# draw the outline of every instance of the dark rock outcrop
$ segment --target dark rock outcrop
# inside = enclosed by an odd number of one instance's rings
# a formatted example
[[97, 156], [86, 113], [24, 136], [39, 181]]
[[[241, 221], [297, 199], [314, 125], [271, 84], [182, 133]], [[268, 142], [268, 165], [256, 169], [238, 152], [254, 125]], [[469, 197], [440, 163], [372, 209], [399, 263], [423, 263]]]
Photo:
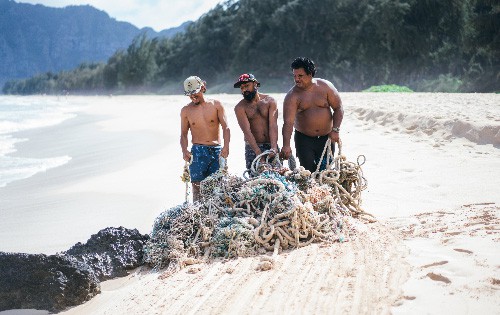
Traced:
[[76, 306], [89, 300], [100, 292], [100, 281], [127, 275], [129, 270], [137, 267], [143, 264], [143, 247], [149, 236], [138, 233], [137, 229], [118, 228], [106, 228], [93, 235], [85, 244], [78, 243], [65, 252], [54, 255], [14, 253], [0, 252], [0, 311], [12, 309], [37, 309], [58, 312], [72, 306]]
[[0, 252], [0, 311], [12, 309], [41, 309], [56, 313], [68, 307], [78, 305], [92, 298], [100, 292], [100, 285], [94, 273], [89, 266], [69, 256], [57, 255], [6, 253]]
[[99, 281], [107, 280], [112, 278], [126, 276], [129, 270], [137, 267], [143, 264], [143, 247], [148, 237], [139, 233], [137, 229], [128, 229], [120, 227], [118, 228], [106, 228], [93, 235], [85, 244], [77, 243], [67, 251], [65, 253], [88, 265], [93, 270]]

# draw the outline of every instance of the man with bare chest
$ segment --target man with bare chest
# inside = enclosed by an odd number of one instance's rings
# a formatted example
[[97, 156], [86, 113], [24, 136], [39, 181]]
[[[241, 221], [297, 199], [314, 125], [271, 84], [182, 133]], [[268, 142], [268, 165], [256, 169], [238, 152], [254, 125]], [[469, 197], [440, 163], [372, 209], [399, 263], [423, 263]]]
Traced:
[[263, 152], [267, 150], [273, 150], [276, 154], [278, 151], [277, 143], [278, 133], [277, 119], [278, 113], [276, 100], [268, 95], [262, 94], [258, 92], [259, 83], [253, 74], [242, 74], [234, 85], [234, 88], [240, 88], [243, 98], [235, 107], [235, 113], [240, 127], [244, 134], [245, 144], [245, 154], [246, 168], [249, 170], [254, 159]]
[[[193, 191], [193, 202], [200, 199], [200, 182], [207, 177], [220, 169], [219, 157], [227, 158], [229, 154], [230, 131], [224, 109], [220, 101], [209, 99], [205, 99], [203, 94], [206, 92], [206, 83], [196, 76], [191, 76], [184, 81], [184, 85], [185, 95], [189, 96], [192, 101], [181, 109], [181, 130], [180, 143], [182, 150], [184, 160], [191, 163], [189, 167]], [[191, 140], [192, 144], [191, 151], [188, 151], [188, 131], [191, 130]], [[220, 131], [222, 127], [223, 145], [221, 148]]]
[[323, 169], [327, 160], [319, 161], [327, 140], [331, 139], [332, 143], [340, 141], [339, 137], [340, 127], [343, 117], [342, 103], [338, 92], [330, 81], [314, 77], [316, 69], [313, 61], [307, 58], [299, 57], [294, 60], [291, 65], [295, 84], [285, 96], [283, 107], [283, 117], [284, 121], [282, 130], [283, 140], [282, 156], [287, 160], [292, 154], [290, 142], [293, 129], [295, 129], [294, 138], [296, 153], [300, 163], [304, 168], [312, 172], [316, 171], [317, 165], [321, 163]]

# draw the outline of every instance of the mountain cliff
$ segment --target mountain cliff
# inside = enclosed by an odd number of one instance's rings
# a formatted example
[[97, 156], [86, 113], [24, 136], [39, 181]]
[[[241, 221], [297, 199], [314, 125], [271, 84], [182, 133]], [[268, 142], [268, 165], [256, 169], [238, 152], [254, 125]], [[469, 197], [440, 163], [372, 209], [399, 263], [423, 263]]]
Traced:
[[186, 28], [187, 22], [176, 28], [164, 30], [158, 33], [150, 28], [140, 29], [129, 23], [117, 21], [106, 13], [88, 5], [82, 6], [70, 6], [63, 8], [54, 8], [38, 5], [20, 3], [10, 0], [0, 0], [0, 64], [0, 86], [9, 79], [23, 78], [49, 71], [54, 72], [71, 69], [84, 62], [105, 62], [117, 49], [126, 49], [134, 37], [144, 32], [150, 37], [169, 37]]

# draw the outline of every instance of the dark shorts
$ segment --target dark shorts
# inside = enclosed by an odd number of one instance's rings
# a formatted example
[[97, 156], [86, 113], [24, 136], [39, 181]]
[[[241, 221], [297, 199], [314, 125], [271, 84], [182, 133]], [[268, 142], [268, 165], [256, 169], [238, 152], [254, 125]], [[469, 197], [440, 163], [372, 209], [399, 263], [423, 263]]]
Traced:
[[[251, 168], [251, 165], [254, 160], [256, 157], [257, 156], [254, 151], [248, 143], [246, 143], [245, 146], [245, 154], [246, 168], [249, 169]], [[272, 149], [270, 143], [258, 143], [258, 146], [262, 152]]]
[[[328, 139], [328, 135], [313, 137], [308, 136], [296, 130], [295, 129], [294, 135], [295, 147], [297, 156], [301, 165], [308, 171], [315, 172], [320, 159], [326, 143]], [[325, 156], [321, 162], [320, 170], [324, 170], [326, 167], [326, 152]], [[332, 151], [333, 153], [336, 147], [332, 146]]]
[[189, 167], [191, 179], [191, 182], [199, 182], [219, 170], [219, 158], [222, 148], [221, 146], [209, 146], [203, 145], [195, 144], [191, 147], [192, 161]]

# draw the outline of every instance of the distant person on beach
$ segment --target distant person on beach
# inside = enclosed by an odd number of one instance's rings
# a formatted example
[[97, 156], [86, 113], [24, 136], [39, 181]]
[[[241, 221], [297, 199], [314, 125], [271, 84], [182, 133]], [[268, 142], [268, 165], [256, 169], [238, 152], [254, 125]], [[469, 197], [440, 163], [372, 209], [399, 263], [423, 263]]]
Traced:
[[[184, 106], [181, 110], [181, 130], [180, 143], [182, 150], [184, 161], [191, 162], [189, 168], [193, 194], [193, 202], [200, 200], [200, 182], [207, 177], [216, 172], [220, 168], [219, 157], [227, 158], [229, 154], [230, 131], [224, 109], [220, 101], [211, 99], [205, 99], [204, 94], [206, 91], [206, 82], [195, 76], [190, 76], [184, 82], [184, 88], [185, 94], [191, 99], [190, 103]], [[191, 151], [188, 151], [188, 131], [191, 130], [192, 142]], [[220, 127], [222, 127], [223, 145], [221, 147], [220, 137]]]
[[332, 149], [334, 150], [333, 144], [340, 141], [339, 134], [343, 116], [342, 102], [338, 92], [332, 83], [326, 79], [315, 78], [316, 68], [314, 62], [308, 58], [300, 57], [294, 60], [291, 65], [295, 84], [288, 92], [285, 97], [283, 107], [283, 125], [282, 132], [283, 138], [282, 157], [288, 159], [292, 153], [290, 142], [293, 129], [295, 128], [294, 138], [296, 153], [300, 163], [304, 168], [312, 172], [316, 171], [318, 163], [324, 164], [327, 160], [319, 161], [328, 137], [332, 142]]
[[246, 168], [250, 170], [253, 160], [264, 151], [273, 150], [275, 154], [270, 154], [271, 157], [278, 153], [278, 148], [277, 144], [278, 132], [277, 118], [278, 114], [277, 104], [275, 99], [268, 95], [259, 93], [258, 89], [260, 84], [253, 74], [242, 74], [234, 84], [234, 88], [240, 88], [243, 98], [234, 108], [238, 123], [244, 135], [245, 143], [245, 154]]

